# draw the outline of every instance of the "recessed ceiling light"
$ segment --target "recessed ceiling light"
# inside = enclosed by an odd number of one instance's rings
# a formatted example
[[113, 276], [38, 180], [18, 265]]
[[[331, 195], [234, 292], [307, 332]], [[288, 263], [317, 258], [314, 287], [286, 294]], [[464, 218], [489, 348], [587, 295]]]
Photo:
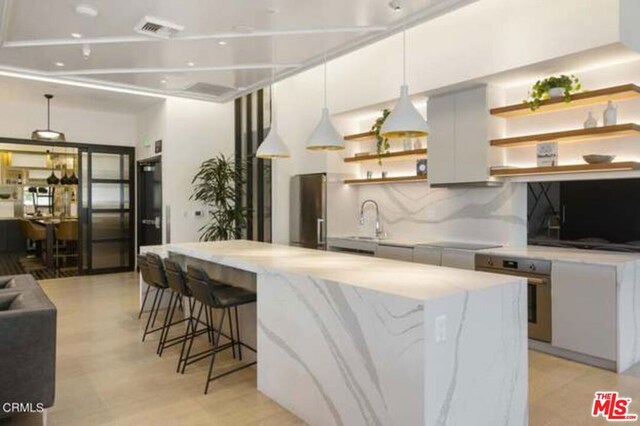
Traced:
[[245, 86], [240, 86], [238, 87], [237, 88], [238, 91], [243, 91], [247, 89]]
[[217, 43], [219, 45], [227, 45], [227, 41], [223, 40], [218, 40]]
[[82, 38], [82, 34], [78, 33], [74, 33], [76, 32], [70, 34], [72, 38], [76, 38], [77, 39]]
[[77, 14], [88, 17], [94, 18], [98, 16], [98, 11], [94, 6], [86, 4], [80, 4], [76, 6], [75, 11]]
[[391, 8], [395, 11], [400, 11], [402, 8], [403, 7], [402, 0], [391, 0], [388, 4], [390, 8]]
[[194, 62], [190, 61], [188, 61], [187, 64], [189, 67], [193, 67], [195, 64]]
[[166, 79], [162, 79], [161, 82], [162, 84], [166, 84], [167, 82], [167, 80]]
[[55, 62], [54, 65], [58, 67], [63, 67], [66, 65], [62, 62]]

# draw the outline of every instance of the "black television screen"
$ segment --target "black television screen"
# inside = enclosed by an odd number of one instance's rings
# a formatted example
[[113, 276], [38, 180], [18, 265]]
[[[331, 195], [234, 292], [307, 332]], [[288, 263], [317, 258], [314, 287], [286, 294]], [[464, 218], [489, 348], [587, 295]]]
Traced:
[[627, 243], [640, 240], [640, 179], [622, 179], [618, 180], [605, 180], [561, 182], [560, 191], [561, 215], [561, 239], [566, 240], [578, 240], [590, 238], [602, 239], [612, 243]]

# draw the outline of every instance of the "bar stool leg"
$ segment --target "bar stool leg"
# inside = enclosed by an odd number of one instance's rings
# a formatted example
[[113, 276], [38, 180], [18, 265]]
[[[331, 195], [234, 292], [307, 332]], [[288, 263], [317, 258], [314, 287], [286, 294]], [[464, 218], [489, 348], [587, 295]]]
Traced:
[[230, 337], [231, 338], [232, 350], [233, 358], [236, 359], [236, 344], [234, 331], [232, 318], [231, 313], [231, 308], [227, 308], [229, 316]]
[[153, 327], [155, 324], [156, 319], [160, 309], [162, 300], [164, 295], [165, 290], [163, 287], [160, 292], [160, 296], [158, 304], [156, 308], [153, 320], [151, 326]]
[[216, 352], [218, 348], [220, 338], [223, 325], [227, 310], [223, 308], [221, 318], [219, 323], [218, 332], [214, 342], [212, 357], [207, 378], [207, 382], [205, 386], [205, 392], [204, 390], [205, 396], [208, 392], [209, 386], [210, 385], [213, 368], [216, 356]]
[[194, 318], [195, 303], [195, 299], [189, 297], [188, 301], [189, 307], [189, 316], [187, 324], [187, 329], [185, 333], [183, 343], [182, 343], [180, 355], [176, 373], [179, 373], [184, 358], [184, 354], [186, 346], [186, 342], [190, 333], [191, 329], [197, 329], [197, 322], [195, 326], [194, 324], [195, 316]]
[[159, 350], [158, 355], [161, 356], [165, 348], [165, 345], [171, 328], [173, 324], [173, 319], [175, 315], [176, 308], [182, 301], [182, 295], [178, 294], [175, 299], [167, 326], [161, 345], [159, 346]]
[[161, 356], [161, 348], [163, 348], [164, 342], [166, 339], [170, 327], [172, 316], [173, 318], [173, 312], [175, 308], [175, 304], [178, 298], [178, 295], [172, 292], [163, 324], [157, 348], [157, 354]]
[[149, 329], [151, 324], [151, 320], [153, 316], [155, 307], [156, 305], [159, 294], [159, 291], [156, 290], [153, 302], [146, 325], [142, 340], [144, 342]]
[[238, 345], [238, 348], [239, 360], [242, 361], [242, 347], [240, 335], [240, 326], [238, 318], [238, 307], [234, 306], [235, 315], [236, 329], [236, 341]]
[[213, 321], [213, 317], [212, 317], [210, 308], [206, 307], [205, 310], [205, 319], [207, 324], [208, 330], [208, 335], [209, 341], [212, 345], [213, 343], [214, 336]]
[[138, 319], [140, 319], [147, 301], [148, 295], [150, 290], [150, 286], [148, 284], [147, 287], [140, 310], [138, 315]]
[[200, 320], [202, 312], [202, 311], [204, 307], [201, 303], [201, 306], [199, 310], [195, 325], [196, 325], [192, 332], [191, 338], [189, 339], [189, 343], [187, 352], [183, 361], [183, 363], [181, 373], [184, 374], [186, 367], [187, 361], [190, 355], [194, 339], [195, 339], [197, 330], [197, 326]]

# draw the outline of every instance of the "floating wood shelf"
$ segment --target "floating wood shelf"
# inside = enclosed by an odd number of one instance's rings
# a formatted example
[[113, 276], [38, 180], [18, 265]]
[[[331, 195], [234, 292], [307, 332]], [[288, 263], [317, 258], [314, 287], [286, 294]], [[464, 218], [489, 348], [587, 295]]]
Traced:
[[377, 161], [380, 157], [384, 160], [404, 160], [413, 159], [426, 158], [427, 152], [426, 147], [421, 149], [417, 149], [404, 151], [400, 151], [392, 152], [378, 156], [378, 154], [370, 154], [345, 158], [344, 163], [358, 162]]
[[415, 175], [413, 176], [402, 176], [383, 178], [361, 179], [350, 179], [344, 180], [344, 184], [373, 184], [390, 183], [413, 182], [426, 182], [428, 176], [421, 176]]
[[578, 164], [547, 167], [513, 168], [492, 168], [491, 172], [491, 176], [501, 177], [535, 175], [558, 174], [597, 172], [624, 171], [640, 170], [640, 162], [630, 162], [618, 162], [599, 164]]
[[529, 135], [499, 139], [495, 139], [490, 142], [492, 146], [504, 147], [535, 144], [541, 142], [557, 141], [558, 142], [571, 142], [629, 136], [640, 135], [640, 125], [633, 123], [623, 124], [608, 126], [547, 133]]
[[367, 132], [366, 132], [355, 134], [348, 135], [343, 138], [347, 141], [366, 141], [371, 140], [375, 138], [375, 134], [373, 131], [369, 131]]
[[563, 98], [547, 100], [542, 102], [539, 108], [532, 112], [527, 103], [523, 103], [496, 108], [489, 110], [492, 115], [508, 118], [518, 117], [537, 114], [577, 108], [590, 105], [606, 103], [608, 101], [621, 101], [640, 97], [640, 86], [633, 84], [627, 84], [618, 86], [589, 91], [572, 95], [571, 102], [566, 103]]

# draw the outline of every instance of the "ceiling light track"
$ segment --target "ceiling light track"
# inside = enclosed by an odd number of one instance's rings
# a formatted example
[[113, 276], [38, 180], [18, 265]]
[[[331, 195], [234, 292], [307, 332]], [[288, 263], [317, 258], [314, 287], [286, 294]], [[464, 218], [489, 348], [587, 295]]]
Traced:
[[272, 64], [268, 63], [262, 64], [258, 63], [256, 64], [246, 64], [222, 66], [191, 66], [168, 68], [156, 67], [158, 68], [114, 68], [94, 69], [74, 70], [56, 71], [48, 72], [47, 75], [54, 76], [71, 76], [94, 75], [123, 74], [142, 74], [165, 73], [196, 72], [228, 71], [245, 70], [269, 69], [292, 68], [300, 67], [303, 65], [298, 63], [282, 64]]
[[352, 27], [318, 28], [300, 29], [258, 31], [246, 32], [232, 32], [209, 34], [176, 36], [168, 39], [156, 38], [144, 36], [125, 36], [103, 37], [95, 37], [79, 39], [75, 38], [21, 40], [5, 41], [1, 47], [39, 47], [50, 46], [79, 45], [87, 43], [94, 44], [105, 44], [147, 42], [152, 42], [172, 40], [181, 41], [188, 41], [214, 39], [216, 40], [227, 39], [261, 37], [300, 35], [307, 35], [331, 33], [376, 32], [384, 31], [388, 28], [384, 26], [354, 26]]

